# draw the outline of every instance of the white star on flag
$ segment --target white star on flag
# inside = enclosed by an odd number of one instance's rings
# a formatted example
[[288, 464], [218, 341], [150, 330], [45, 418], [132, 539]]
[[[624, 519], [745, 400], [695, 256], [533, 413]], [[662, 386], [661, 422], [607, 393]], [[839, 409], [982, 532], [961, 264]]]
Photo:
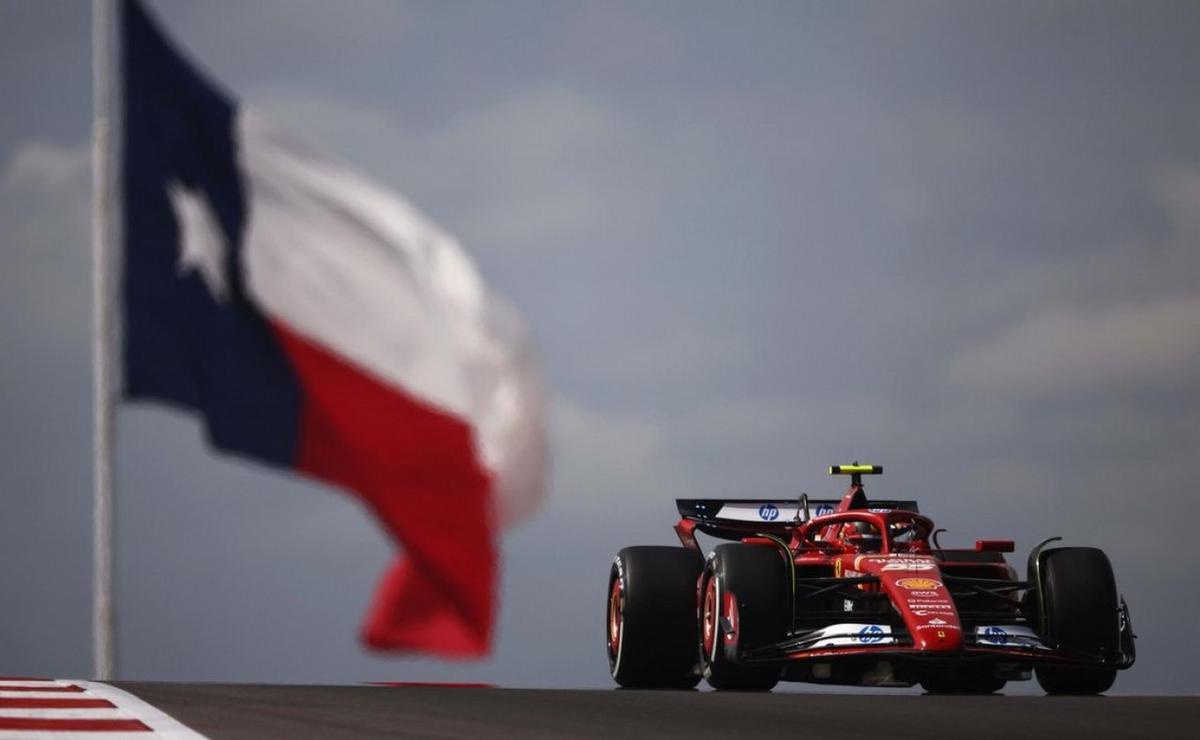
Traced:
[[180, 229], [180, 251], [177, 269], [181, 276], [193, 270], [198, 271], [213, 298], [219, 303], [224, 303], [228, 295], [228, 284], [225, 268], [227, 248], [226, 240], [215, 218], [209, 203], [202, 193], [186, 188], [177, 181], [168, 184], [167, 191]]

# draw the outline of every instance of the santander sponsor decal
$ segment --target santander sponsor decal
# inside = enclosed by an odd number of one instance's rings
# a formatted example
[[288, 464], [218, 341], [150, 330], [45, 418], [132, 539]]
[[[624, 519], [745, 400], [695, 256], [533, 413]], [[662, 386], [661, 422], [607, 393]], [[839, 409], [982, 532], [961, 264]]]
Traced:
[[944, 630], [960, 630], [959, 626], [948, 622], [940, 618], [935, 617], [927, 622], [916, 626], [917, 630], [937, 629]]
[[933, 570], [938, 567], [935, 560], [926, 556], [903, 553], [896, 553], [890, 555], [858, 556], [855, 561], [855, 567], [859, 567], [863, 563], [881, 566], [880, 571], [922, 571]]

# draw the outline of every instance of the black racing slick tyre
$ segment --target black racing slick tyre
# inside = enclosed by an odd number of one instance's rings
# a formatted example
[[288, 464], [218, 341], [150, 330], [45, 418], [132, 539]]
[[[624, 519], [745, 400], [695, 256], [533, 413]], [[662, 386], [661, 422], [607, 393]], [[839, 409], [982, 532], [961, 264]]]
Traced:
[[628, 688], [693, 688], [699, 683], [698, 656], [694, 639], [697, 630], [696, 587], [704, 566], [703, 556], [694, 550], [667, 546], [636, 546], [622, 549], [615, 559], [609, 575], [607, 618], [607, 648], [611, 675], [618, 685]]
[[[726, 643], [726, 629], [736, 623], [737, 650], [766, 646], [784, 639], [790, 618], [791, 585], [786, 561], [778, 549], [763, 545], [725, 544], [717, 547], [706, 568], [701, 594], [700, 637], [703, 673], [710, 686], [717, 690], [769, 691], [777, 684], [781, 670], [776, 666], [741, 665], [731, 658]], [[731, 615], [730, 601], [736, 603], [737, 615]]]
[[[1120, 637], [1119, 604], [1113, 571], [1106, 555], [1099, 548], [1056, 548], [1042, 554], [1040, 570], [1042, 599], [1041, 611], [1046, 637], [1063, 650], [1089, 656], [1105, 656], [1114, 654], [1118, 650]], [[1035, 670], [1038, 682], [1045, 692], [1052, 695], [1092, 695], [1107, 691], [1115, 681], [1116, 669], [1106, 667], [1038, 665]]]

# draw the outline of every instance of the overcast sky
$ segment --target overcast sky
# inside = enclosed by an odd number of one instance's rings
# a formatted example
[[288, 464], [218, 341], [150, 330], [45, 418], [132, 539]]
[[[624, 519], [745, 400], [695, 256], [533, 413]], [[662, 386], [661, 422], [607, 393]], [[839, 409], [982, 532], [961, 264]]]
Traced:
[[[1032, 544], [1053, 534], [1109, 552], [1139, 635], [1139, 664], [1117, 680], [1117, 692], [1166, 693], [1200, 691], [1195, 632], [1200, 412], [1200, 5], [1162, 2], [610, 3], [151, 2], [181, 46], [245, 101], [408, 196], [467, 246], [488, 280], [523, 311], [537, 340], [554, 403], [552, 496], [540, 516], [506, 537], [502, 619], [495, 657], [479, 664], [371, 657], [356, 644], [358, 622], [391, 551], [377, 527], [348, 496], [207, 451], [195, 420], [153, 405], [124, 406], [119, 416], [119, 674], [130, 679], [332, 682], [371, 680], [486, 681], [519, 686], [610, 686], [602, 641], [605, 582], [612, 555], [623, 545], [673, 542], [674, 497], [838, 495], [841, 481], [824, 478], [824, 465], [856, 459], [886, 466], [870, 494], [916, 498], [956, 544], [1011, 536], [1019, 568]], [[0, 0], [0, 588], [0, 674], [90, 674], [89, 20], [87, 3]]]

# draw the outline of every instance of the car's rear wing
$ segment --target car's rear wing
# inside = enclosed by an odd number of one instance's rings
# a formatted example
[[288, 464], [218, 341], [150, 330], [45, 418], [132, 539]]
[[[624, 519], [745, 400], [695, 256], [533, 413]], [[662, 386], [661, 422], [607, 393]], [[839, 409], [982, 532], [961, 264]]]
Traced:
[[[726, 538], [739, 538], [749, 532], [768, 532], [794, 525], [803, 519], [800, 500], [794, 499], [676, 499], [677, 507], [682, 518], [696, 523], [696, 528], [712, 536]], [[872, 511], [884, 511], [901, 510], [919, 513], [917, 501], [885, 500], [870, 500], [867, 508]], [[833, 514], [841, 499], [809, 499], [807, 503], [810, 517]]]

